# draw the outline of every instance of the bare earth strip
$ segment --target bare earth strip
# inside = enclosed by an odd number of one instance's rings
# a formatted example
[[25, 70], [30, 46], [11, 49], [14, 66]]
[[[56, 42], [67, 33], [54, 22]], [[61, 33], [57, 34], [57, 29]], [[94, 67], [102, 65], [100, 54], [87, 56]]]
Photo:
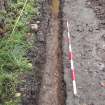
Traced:
[[59, 8], [60, 4], [60, 0], [52, 0], [50, 5], [52, 6], [50, 6], [51, 12], [51, 18], [49, 24], [49, 33], [46, 38], [46, 61], [45, 68], [43, 68], [44, 73], [43, 76], [41, 88], [40, 93], [39, 101], [39, 105], [64, 105], [64, 97], [62, 87], [62, 80], [63, 76], [62, 71], [63, 71], [62, 67], [62, 63], [61, 50], [60, 44], [59, 37], [61, 37], [59, 33], [60, 27], [59, 28], [60, 23], [58, 15], [59, 15], [60, 9], [59, 11], [60, 7]]

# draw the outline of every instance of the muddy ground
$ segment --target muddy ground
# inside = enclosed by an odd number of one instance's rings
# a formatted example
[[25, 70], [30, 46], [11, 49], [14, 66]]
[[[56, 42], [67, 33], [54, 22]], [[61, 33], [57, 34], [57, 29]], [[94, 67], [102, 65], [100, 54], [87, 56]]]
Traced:
[[64, 76], [66, 83], [67, 92], [67, 96], [66, 105], [105, 105], [105, 1], [103, 0], [65, 0], [64, 6], [63, 10], [64, 20], [68, 19], [70, 24], [70, 31], [72, 38], [72, 46], [75, 57], [74, 60], [75, 60], [75, 64], [77, 80], [78, 97], [74, 97], [73, 95], [72, 88], [72, 84], [70, 72], [68, 72], [68, 70], [66, 66], [69, 65], [67, 55], [68, 55], [67, 51], [68, 51], [67, 39], [67, 35], [66, 22], [65, 22], [64, 23], [65, 27], [64, 34], [63, 33], [64, 38], [63, 45], [64, 56], [63, 54], [64, 62], [64, 66], [65, 76]]

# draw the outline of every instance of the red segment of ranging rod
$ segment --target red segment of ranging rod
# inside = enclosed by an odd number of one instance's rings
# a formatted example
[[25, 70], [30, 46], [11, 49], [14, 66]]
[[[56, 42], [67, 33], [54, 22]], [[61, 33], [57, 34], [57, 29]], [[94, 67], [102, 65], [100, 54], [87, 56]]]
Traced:
[[76, 80], [75, 71], [76, 70], [72, 70], [72, 80]]
[[75, 96], [77, 96], [77, 92], [76, 83], [76, 75], [74, 65], [73, 56], [71, 44], [71, 38], [69, 28], [69, 24], [67, 20], [67, 25], [68, 33], [69, 47], [69, 57], [68, 55], [71, 66], [72, 77], [73, 87], [73, 92]]

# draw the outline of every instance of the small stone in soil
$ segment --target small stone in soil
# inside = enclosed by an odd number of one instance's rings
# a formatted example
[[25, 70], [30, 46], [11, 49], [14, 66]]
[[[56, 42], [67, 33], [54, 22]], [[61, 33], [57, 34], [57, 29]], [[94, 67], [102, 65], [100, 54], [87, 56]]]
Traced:
[[34, 31], [38, 31], [38, 24], [31, 24], [31, 29]]
[[103, 87], [105, 87], [105, 82], [101, 82], [100, 85]]

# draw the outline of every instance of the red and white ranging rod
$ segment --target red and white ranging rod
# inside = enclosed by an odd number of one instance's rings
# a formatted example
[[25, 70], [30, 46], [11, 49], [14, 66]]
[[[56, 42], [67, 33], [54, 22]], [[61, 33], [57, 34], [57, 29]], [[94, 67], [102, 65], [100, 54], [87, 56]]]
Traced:
[[76, 75], [74, 65], [73, 56], [71, 44], [71, 38], [70, 33], [68, 20], [67, 23], [68, 35], [69, 49], [69, 55], [68, 55], [71, 67], [72, 78], [73, 86], [73, 92], [75, 96], [77, 96], [77, 92], [76, 83]]

